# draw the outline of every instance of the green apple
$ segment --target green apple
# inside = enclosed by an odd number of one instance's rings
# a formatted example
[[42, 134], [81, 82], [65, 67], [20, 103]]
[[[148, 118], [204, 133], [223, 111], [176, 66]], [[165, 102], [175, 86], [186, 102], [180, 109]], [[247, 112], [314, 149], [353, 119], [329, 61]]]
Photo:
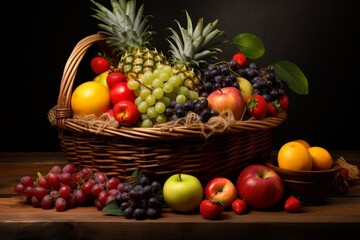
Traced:
[[247, 99], [247, 97], [253, 94], [254, 89], [252, 84], [246, 79], [242, 77], [237, 77], [237, 82], [239, 83], [239, 87], [244, 99]]
[[163, 186], [163, 197], [165, 202], [168, 207], [177, 212], [190, 212], [196, 210], [199, 206], [203, 198], [203, 188], [201, 183], [198, 178], [192, 175], [186, 174], [182, 174], [178, 173], [180, 174], [175, 174], [169, 177], [165, 182]]

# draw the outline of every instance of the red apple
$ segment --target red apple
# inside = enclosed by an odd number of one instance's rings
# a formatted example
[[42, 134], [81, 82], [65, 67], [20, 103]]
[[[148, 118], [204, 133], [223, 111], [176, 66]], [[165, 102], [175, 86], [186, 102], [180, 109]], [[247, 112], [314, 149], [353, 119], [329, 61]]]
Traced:
[[250, 207], [254, 209], [268, 209], [276, 205], [280, 201], [283, 196], [284, 192], [284, 185], [282, 180], [280, 176], [273, 170], [269, 167], [261, 164], [252, 164], [243, 169], [240, 173], [238, 177], [236, 186], [239, 197], [245, 200]]
[[234, 116], [235, 120], [239, 120], [242, 118], [245, 108], [245, 102], [243, 97], [239, 89], [234, 87], [225, 87], [220, 89], [216, 90], [209, 94], [207, 98], [209, 107], [211, 109], [213, 109], [220, 113], [226, 111], [231, 110]]
[[136, 97], [133, 90], [129, 89], [127, 86], [127, 82], [116, 82], [110, 89], [110, 99], [113, 106], [118, 102], [125, 100], [132, 102], [134, 102], [134, 101]]
[[106, 82], [110, 90], [113, 86], [113, 85], [119, 82], [126, 82], [127, 80], [125, 76], [122, 72], [120, 72], [114, 71], [116, 72], [111, 72], [107, 75], [106, 80]]
[[128, 127], [134, 126], [140, 119], [141, 114], [140, 113], [137, 108], [137, 107], [133, 102], [125, 100], [116, 103], [113, 108], [113, 112], [114, 118], [118, 121], [120, 125]]
[[232, 203], [237, 197], [237, 190], [234, 184], [228, 179], [223, 177], [219, 177], [211, 180], [205, 187], [204, 191], [204, 195], [208, 198], [217, 200], [223, 203], [225, 209], [230, 207]]

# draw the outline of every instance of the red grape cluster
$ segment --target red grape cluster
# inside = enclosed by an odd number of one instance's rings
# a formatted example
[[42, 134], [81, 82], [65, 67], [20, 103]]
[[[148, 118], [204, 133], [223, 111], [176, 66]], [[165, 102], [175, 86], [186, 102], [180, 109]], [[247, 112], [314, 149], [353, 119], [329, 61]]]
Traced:
[[78, 171], [73, 164], [66, 164], [63, 168], [57, 165], [53, 166], [49, 172], [45, 175], [38, 173], [36, 177], [26, 176], [22, 176], [19, 181], [15, 186], [15, 192], [25, 195], [28, 202], [35, 207], [41, 207], [44, 209], [54, 208], [58, 211], [64, 211], [80, 205], [91, 204], [95, 204], [98, 210], [102, 210], [106, 204], [115, 199], [116, 195], [120, 194], [120, 190], [124, 188], [124, 184], [116, 177], [108, 178], [105, 173], [93, 170], [89, 168], [84, 168]]

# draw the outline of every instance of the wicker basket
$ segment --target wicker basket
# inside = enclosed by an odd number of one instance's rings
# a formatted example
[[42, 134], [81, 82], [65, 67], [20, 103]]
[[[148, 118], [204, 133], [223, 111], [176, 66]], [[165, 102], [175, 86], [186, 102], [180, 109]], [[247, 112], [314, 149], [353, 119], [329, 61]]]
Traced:
[[104, 37], [98, 33], [86, 37], [78, 42], [65, 65], [57, 103], [53, 110], [56, 120], [55, 124], [59, 129], [60, 144], [67, 160], [80, 167], [90, 167], [95, 170], [105, 172], [109, 176], [116, 176], [124, 181], [128, 181], [135, 170], [139, 169], [152, 178], [161, 181], [174, 173], [184, 173], [196, 175], [203, 184], [215, 177], [222, 176], [233, 180], [238, 176], [239, 171], [250, 164], [258, 162], [264, 163], [271, 153], [274, 131], [286, 118], [287, 114], [281, 113], [274, 117], [270, 117], [263, 120], [247, 120], [237, 121], [224, 131], [215, 133], [208, 137], [204, 136], [202, 127], [196, 126], [178, 126], [165, 130], [159, 127], [147, 128], [132, 128], [106, 127], [100, 131], [96, 126], [88, 126], [74, 120], [70, 104], [74, 81], [79, 64], [90, 46], [96, 43], [104, 43]]

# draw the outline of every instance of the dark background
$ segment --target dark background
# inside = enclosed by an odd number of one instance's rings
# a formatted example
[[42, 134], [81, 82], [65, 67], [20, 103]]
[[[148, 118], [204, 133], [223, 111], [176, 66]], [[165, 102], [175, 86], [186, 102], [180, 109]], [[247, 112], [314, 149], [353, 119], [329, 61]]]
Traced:
[[[152, 15], [150, 22], [156, 32], [155, 45], [158, 50], [168, 54], [168, 44], [165, 39], [169, 34], [167, 27], [175, 27], [174, 18], [185, 24], [185, 8], [192, 17], [194, 25], [201, 16], [206, 23], [219, 18], [219, 28], [224, 30], [229, 40], [238, 33], [250, 32], [259, 36], [265, 44], [266, 53], [257, 63], [263, 66], [279, 60], [289, 60], [297, 64], [304, 72], [309, 82], [309, 95], [299, 95], [289, 92], [290, 102], [287, 120], [277, 129], [275, 139], [275, 148], [287, 141], [299, 138], [305, 139], [311, 144], [333, 149], [359, 150], [359, 121], [357, 116], [359, 109], [358, 93], [359, 89], [359, 17], [354, 1], [332, 0], [327, 1], [313, 0], [259, 0], [255, 1], [233, 0], [217, 1], [213, 0], [193, 1], [138, 0], [138, 6], [145, 2], [145, 15]], [[64, 0], [34, 1], [22, 3], [10, 2], [11, 6], [4, 9], [9, 17], [2, 16], [2, 60], [1, 123], [2, 127], [0, 152], [23, 151], [60, 151], [56, 127], [50, 125], [47, 115], [49, 110], [56, 105], [62, 73], [66, 61], [77, 42], [83, 38], [98, 31], [97, 20], [91, 16], [93, 4], [88, 0]], [[77, 74], [77, 82], [90, 80], [93, 76], [90, 69], [90, 59], [98, 49], [89, 51], [80, 65]], [[220, 57], [228, 60], [237, 49], [230, 44], [223, 48], [224, 52]], [[110, 0], [97, 0], [109, 8]]]

